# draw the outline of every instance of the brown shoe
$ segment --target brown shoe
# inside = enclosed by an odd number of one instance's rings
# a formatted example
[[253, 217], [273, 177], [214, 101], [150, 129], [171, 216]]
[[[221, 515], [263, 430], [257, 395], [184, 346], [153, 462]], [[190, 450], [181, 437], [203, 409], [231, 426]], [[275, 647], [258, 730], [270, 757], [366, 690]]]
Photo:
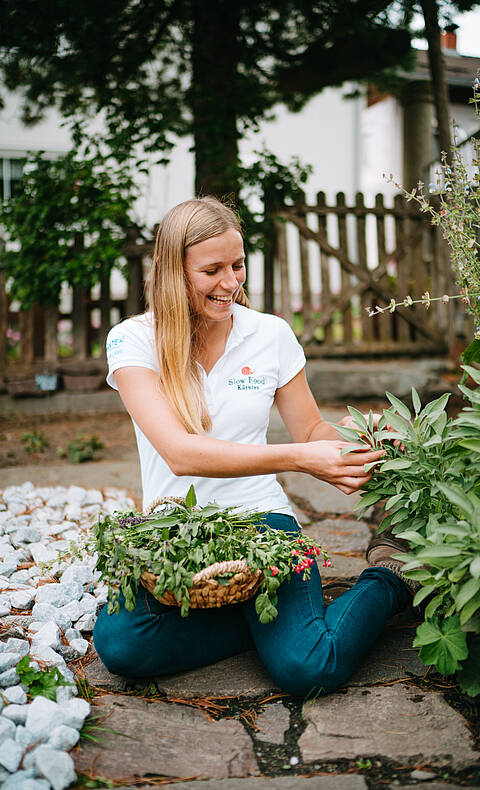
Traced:
[[392, 571], [406, 586], [413, 598], [422, 585], [417, 581], [406, 577], [402, 570], [404, 564], [403, 560], [393, 559], [392, 555], [407, 553], [409, 550], [409, 545], [407, 541], [394, 537], [388, 530], [372, 539], [367, 549], [366, 556], [367, 561], [371, 567], [384, 567]]

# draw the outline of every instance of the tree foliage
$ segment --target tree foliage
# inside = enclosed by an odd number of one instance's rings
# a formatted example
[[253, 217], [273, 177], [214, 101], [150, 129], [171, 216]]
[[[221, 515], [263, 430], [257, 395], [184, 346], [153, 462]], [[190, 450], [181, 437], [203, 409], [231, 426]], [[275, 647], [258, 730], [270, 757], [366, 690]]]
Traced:
[[108, 273], [114, 265], [120, 265], [123, 245], [127, 226], [131, 222], [130, 212], [135, 189], [127, 166], [114, 165], [97, 152], [81, 158], [75, 150], [55, 160], [49, 159], [41, 152], [27, 160], [20, 193], [0, 208], [0, 220], [7, 243], [0, 255], [0, 267], [11, 280], [11, 296], [20, 302], [23, 309], [27, 309], [37, 302], [45, 306], [58, 303], [62, 283], [91, 287], [99, 281], [101, 274]]
[[40, 5], [39, 0], [4, 0], [0, 7], [0, 45], [3, 49], [1, 69], [6, 87], [24, 90], [23, 117], [30, 124], [39, 118], [46, 107], [57, 104], [64, 116], [84, 119], [101, 112], [106, 125], [108, 141], [117, 156], [130, 154], [138, 144], [164, 159], [173, 145], [174, 135], [193, 134], [196, 160], [196, 190], [221, 194], [236, 189], [238, 177], [238, 140], [247, 128], [255, 128], [279, 100], [296, 110], [321, 89], [353, 79], [363, 79], [404, 60], [410, 49], [410, 35], [405, 29], [395, 29], [385, 0], [223, 0], [105, 0], [101, 4], [88, 0], [81, 4], [58, 0]]

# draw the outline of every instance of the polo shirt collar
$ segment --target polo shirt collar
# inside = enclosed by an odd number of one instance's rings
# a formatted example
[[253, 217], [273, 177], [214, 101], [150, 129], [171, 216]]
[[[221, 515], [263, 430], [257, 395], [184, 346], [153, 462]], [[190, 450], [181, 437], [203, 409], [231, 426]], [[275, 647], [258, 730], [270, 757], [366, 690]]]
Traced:
[[255, 333], [257, 326], [256, 315], [255, 311], [237, 304], [233, 304], [233, 325], [227, 343], [226, 351], [230, 351], [238, 345], [248, 336]]

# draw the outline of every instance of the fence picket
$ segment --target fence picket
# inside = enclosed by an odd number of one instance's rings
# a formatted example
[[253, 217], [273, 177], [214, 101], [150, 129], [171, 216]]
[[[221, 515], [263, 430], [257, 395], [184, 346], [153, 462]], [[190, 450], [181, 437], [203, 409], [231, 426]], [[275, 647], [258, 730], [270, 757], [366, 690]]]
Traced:
[[[327, 309], [331, 299], [329, 260], [323, 249], [320, 248], [320, 263], [321, 285], [321, 312]], [[325, 192], [319, 192], [317, 195], [317, 206], [319, 210], [318, 217], [318, 227], [328, 239], [326, 203]], [[324, 343], [329, 346], [333, 341], [332, 323], [330, 320], [324, 327]]]
[[[434, 303], [427, 314], [423, 308], [397, 307], [394, 313], [370, 317], [365, 309], [377, 304], [386, 306], [392, 298], [401, 299], [408, 295], [419, 299], [427, 289], [434, 296], [456, 292], [447, 247], [438, 230], [397, 195], [392, 206], [385, 206], [383, 196], [377, 194], [373, 208], [365, 206], [363, 194], [358, 192], [353, 205], [347, 205], [344, 193], [338, 193], [335, 204], [329, 206], [324, 192], [318, 192], [315, 204], [308, 205], [302, 192], [294, 206], [279, 206], [272, 203], [265, 207], [273, 229], [264, 242], [264, 308], [266, 312], [279, 312], [293, 325], [295, 299], [301, 298], [302, 340], [312, 356], [384, 353], [444, 353], [459, 333], [470, 334], [469, 319], [464, 317], [461, 302]], [[58, 367], [58, 320], [69, 319], [72, 324], [73, 353], [66, 367], [88, 368], [92, 360], [93, 341], [98, 339], [102, 348], [112, 319], [112, 307], [122, 316], [141, 313], [145, 309], [143, 259], [153, 255], [153, 241], [139, 241], [138, 229], [133, 226], [127, 232], [124, 251], [128, 266], [128, 283], [126, 299], [112, 296], [109, 276], [102, 276], [99, 299], [79, 285], [72, 288], [71, 312], [46, 311], [37, 305], [30, 311], [11, 312], [4, 276], [0, 272], [0, 373], [7, 376], [19, 362], [8, 358], [6, 333], [9, 326], [20, 328], [20, 363], [25, 369], [43, 359], [52, 368]], [[101, 318], [99, 331], [92, 327], [92, 313], [99, 309]], [[293, 295], [291, 277], [295, 271], [300, 292]], [[396, 232], [394, 250], [388, 232], [387, 221]], [[369, 260], [369, 252], [376, 246], [377, 260]], [[295, 228], [296, 240], [288, 229], [289, 225]], [[342, 317], [339, 332], [336, 323], [340, 313]], [[84, 244], [80, 233], [75, 244]], [[316, 304], [320, 302], [320, 314], [315, 314]], [[397, 269], [396, 278], [392, 265], [395, 261]], [[341, 279], [335, 275], [338, 264]]]
[[[342, 317], [343, 329], [343, 343], [347, 346], [351, 346], [353, 341], [351, 300], [349, 300], [343, 311]], [[338, 213], [338, 224], [339, 250], [348, 258], [348, 244], [346, 220], [346, 213]], [[341, 290], [342, 294], [349, 292], [351, 282], [351, 277], [345, 270], [343, 266], [341, 269]], [[344, 208], [346, 204], [345, 199], [345, 193], [339, 192], [336, 197], [337, 199], [337, 207]]]

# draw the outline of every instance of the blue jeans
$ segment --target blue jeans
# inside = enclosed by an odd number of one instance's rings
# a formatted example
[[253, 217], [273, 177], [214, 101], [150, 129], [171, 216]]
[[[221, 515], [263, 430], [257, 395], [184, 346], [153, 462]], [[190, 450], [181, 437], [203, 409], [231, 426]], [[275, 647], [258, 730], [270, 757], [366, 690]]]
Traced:
[[[111, 672], [132, 678], [148, 678], [182, 672], [216, 662], [254, 647], [273, 680], [285, 691], [301, 696], [329, 693], [340, 687], [348, 680], [359, 661], [380, 633], [386, 621], [407, 605], [410, 597], [404, 584], [389, 569], [369, 568], [362, 573], [354, 586], [325, 608], [319, 571], [314, 563], [308, 582], [293, 572], [290, 581], [281, 585], [278, 592], [278, 616], [273, 622], [264, 625], [259, 622], [253, 599], [244, 603], [204, 610], [192, 609], [187, 618], [181, 618], [179, 609], [161, 604], [141, 586], [138, 591], [135, 609], [129, 613], [121, 603], [120, 614], [108, 615], [106, 605], [100, 612], [94, 631], [94, 644], [100, 658]], [[297, 533], [298, 525], [291, 516], [270, 513], [266, 520], [271, 527]]]

